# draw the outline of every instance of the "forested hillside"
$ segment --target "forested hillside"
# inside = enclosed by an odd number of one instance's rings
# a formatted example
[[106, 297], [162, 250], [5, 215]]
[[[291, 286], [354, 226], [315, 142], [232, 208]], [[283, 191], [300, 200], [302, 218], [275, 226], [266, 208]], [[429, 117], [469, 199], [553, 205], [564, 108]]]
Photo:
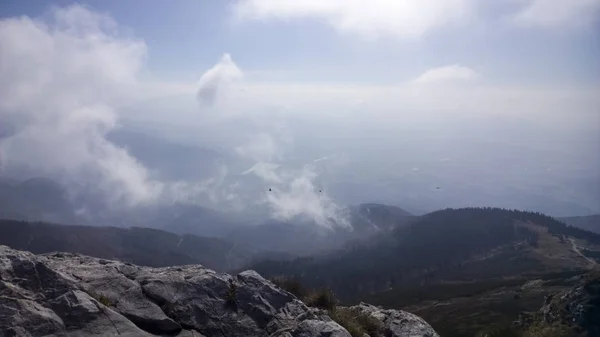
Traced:
[[[452, 336], [470, 336], [481, 327], [494, 322], [515, 320], [521, 310], [534, 310], [548, 293], [570, 284], [567, 278], [584, 273], [596, 266], [595, 255], [600, 252], [600, 235], [567, 225], [553, 218], [540, 213], [494, 208], [465, 208], [440, 210], [421, 217], [412, 224], [397, 228], [390, 234], [380, 236], [367, 243], [358, 244], [331, 254], [288, 261], [264, 261], [251, 267], [266, 276], [283, 276], [297, 280], [311, 287], [329, 287], [343, 302], [352, 303], [363, 300], [393, 308], [408, 308], [431, 321], [435, 328]], [[461, 321], [467, 326], [459, 327], [453, 322]], [[472, 315], [478, 315], [476, 319], [468, 318]], [[533, 281], [534, 287], [526, 286]]]

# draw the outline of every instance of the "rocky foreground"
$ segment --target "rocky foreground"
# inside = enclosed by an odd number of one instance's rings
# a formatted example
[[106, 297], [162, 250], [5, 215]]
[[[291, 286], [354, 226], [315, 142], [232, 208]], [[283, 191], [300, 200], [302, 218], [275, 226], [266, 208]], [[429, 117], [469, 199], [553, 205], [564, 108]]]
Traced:
[[[99, 259], [72, 253], [56, 253], [37, 255], [0, 246], [0, 336], [195, 336], [250, 337], [254, 336], [289, 337], [353, 337], [348, 331], [329, 317], [324, 311], [308, 307], [293, 295], [279, 288], [253, 271], [246, 271], [235, 276], [217, 273], [200, 265], [160, 268], [141, 267], [123, 262]], [[379, 335], [388, 337], [409, 336], [421, 336], [438, 337], [437, 333], [421, 318], [406, 312], [395, 310], [385, 310], [365, 304], [351, 308], [379, 321], [382, 328]]]

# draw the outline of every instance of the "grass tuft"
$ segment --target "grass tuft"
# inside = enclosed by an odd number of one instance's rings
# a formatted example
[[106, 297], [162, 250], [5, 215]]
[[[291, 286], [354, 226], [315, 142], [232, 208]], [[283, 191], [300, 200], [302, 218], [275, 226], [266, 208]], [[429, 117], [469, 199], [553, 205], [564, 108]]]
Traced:
[[237, 292], [237, 286], [234, 282], [233, 279], [229, 279], [229, 284], [227, 293], [225, 297], [226, 303], [225, 303], [227, 307], [233, 309], [231, 310], [237, 311], [237, 302], [236, 298]]
[[330, 317], [344, 328], [354, 337], [362, 337], [366, 334], [373, 337], [380, 336], [383, 330], [383, 326], [380, 321], [368, 314], [363, 313], [356, 309], [343, 307], [338, 307], [334, 310], [329, 312]]
[[332, 291], [328, 289], [323, 288], [308, 295], [304, 300], [305, 304], [309, 306], [330, 311], [334, 311], [337, 305], [337, 301]]
[[114, 306], [114, 303], [108, 297], [101, 293], [91, 293], [90, 295], [100, 303], [105, 306], [110, 307], [110, 306]]

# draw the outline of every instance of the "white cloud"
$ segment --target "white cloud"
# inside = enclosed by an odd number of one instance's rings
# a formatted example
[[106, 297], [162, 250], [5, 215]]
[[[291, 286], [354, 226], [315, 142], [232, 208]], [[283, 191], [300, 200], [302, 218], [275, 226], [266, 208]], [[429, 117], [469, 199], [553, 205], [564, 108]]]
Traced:
[[278, 184], [283, 182], [282, 178], [275, 172], [281, 165], [265, 162], [259, 162], [255, 164], [250, 168], [242, 173], [244, 175], [251, 174], [255, 175], [264, 181], [269, 184]]
[[204, 73], [201, 77], [198, 84], [197, 95], [198, 101], [203, 104], [212, 105], [218, 97], [220, 93], [234, 82], [239, 80], [243, 77], [243, 73], [234, 62], [229, 54], [225, 53], [218, 63]]
[[513, 18], [515, 23], [522, 26], [533, 26], [545, 28], [558, 27], [584, 26], [590, 24], [597, 18], [600, 13], [600, 0], [529, 0], [525, 5]]
[[[287, 21], [299, 19], [312, 19], [323, 22], [340, 32], [355, 34], [368, 37], [380, 37], [387, 36], [403, 38], [419, 38], [431, 31], [449, 26], [466, 25], [483, 19], [480, 0], [298, 0], [238, 0], [233, 7], [234, 18], [241, 20], [274, 20]], [[493, 0], [499, 2], [501, 6], [513, 7], [516, 2], [519, 8], [508, 15], [510, 21], [518, 26], [565, 27], [587, 25], [597, 18], [600, 5], [600, 0]]]
[[456, 65], [451, 65], [434, 68], [428, 70], [419, 76], [413, 81], [416, 83], [434, 83], [454, 81], [466, 81], [475, 79], [481, 76], [475, 71], [471, 68], [455, 64]]
[[285, 169], [280, 166], [266, 163], [260, 163], [251, 168], [247, 173], [253, 173], [271, 186], [267, 189], [265, 198], [260, 202], [265, 204], [271, 209], [273, 219], [290, 220], [300, 216], [311, 219], [321, 226], [328, 228], [339, 226], [345, 227], [349, 226], [346, 209], [340, 206], [327, 196], [326, 191], [315, 182], [318, 175], [313, 166], [306, 165], [301, 170]]
[[324, 22], [339, 31], [353, 33], [365, 36], [392, 36], [413, 38], [422, 36], [432, 29], [464, 21], [470, 17], [472, 8], [470, 5], [473, 0], [394, 0], [373, 0], [369, 1], [359, 0], [242, 0], [235, 3], [234, 12], [237, 18], [244, 20], [253, 20], [276, 19], [285, 20], [305, 18], [313, 18]]

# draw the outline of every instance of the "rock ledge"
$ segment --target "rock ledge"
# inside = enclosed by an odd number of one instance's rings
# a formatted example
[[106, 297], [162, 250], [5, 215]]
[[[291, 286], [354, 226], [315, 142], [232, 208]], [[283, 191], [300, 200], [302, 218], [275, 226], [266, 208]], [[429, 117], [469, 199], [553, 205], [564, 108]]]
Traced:
[[[279, 288], [253, 271], [246, 271], [234, 276], [218, 273], [199, 265], [159, 268], [140, 267], [127, 263], [94, 258], [73, 253], [54, 253], [37, 255], [0, 246], [0, 336], [24, 337], [29, 336], [203, 336], [242, 337], [263, 336], [268, 337], [352, 337], [343, 327], [318, 310], [310, 308], [291, 294]], [[437, 337], [435, 331], [419, 317], [402, 311], [386, 310], [360, 303], [356, 308], [380, 320], [385, 327], [386, 336], [420, 336]]]

